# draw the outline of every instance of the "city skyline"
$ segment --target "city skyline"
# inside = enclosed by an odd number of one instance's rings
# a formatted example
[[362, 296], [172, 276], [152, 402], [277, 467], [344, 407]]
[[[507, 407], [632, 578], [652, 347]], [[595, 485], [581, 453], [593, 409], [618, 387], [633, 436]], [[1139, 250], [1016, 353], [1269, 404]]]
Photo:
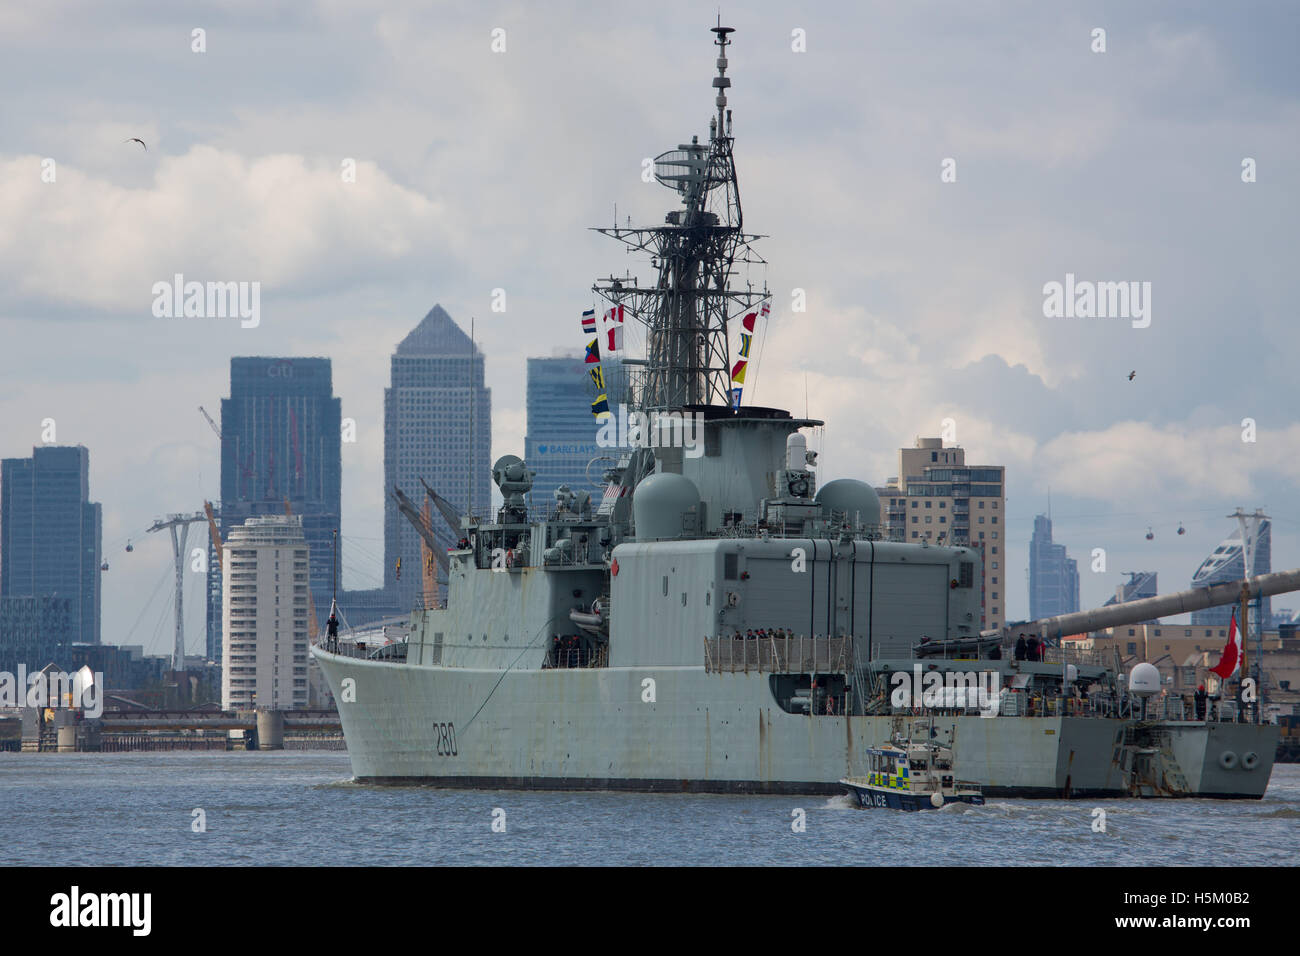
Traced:
[[588, 472], [588, 462], [611, 451], [596, 444], [596, 422], [590, 407], [595, 395], [583, 357], [581, 352], [560, 356], [527, 358], [526, 436], [523, 458], [535, 474], [530, 499], [530, 513], [537, 517], [555, 508], [554, 491], [563, 483], [575, 492], [586, 491], [596, 498], [603, 468], [596, 465]]
[[1080, 608], [1079, 595], [1079, 573], [1077, 560], [1069, 557], [1067, 546], [1054, 542], [1052, 520], [1047, 514], [1039, 514], [1034, 517], [1034, 532], [1030, 540], [1028, 587], [1030, 620], [1077, 612]]
[[[819, 481], [854, 476], [878, 486], [893, 472], [894, 449], [954, 419], [957, 443], [1007, 467], [1007, 551], [1019, 563], [1051, 486], [1056, 536], [1080, 556], [1105, 548], [1107, 572], [1080, 568], [1081, 604], [1096, 607], [1114, 592], [1120, 570], [1142, 566], [1181, 583], [1225, 534], [1224, 514], [1237, 504], [1271, 509], [1275, 567], [1300, 566], [1300, 515], [1282, 506], [1296, 499], [1300, 418], [1287, 394], [1298, 335], [1287, 321], [1295, 283], [1287, 249], [1296, 210], [1296, 76], [1279, 14], [1263, 9], [1246, 25], [1229, 11], [1113, 8], [1063, 15], [1016, 4], [1003, 11], [950, 11], [954, 30], [936, 33], [924, 12], [886, 6], [800, 15], [808, 52], [791, 52], [789, 10], [773, 2], [738, 16], [731, 96], [748, 223], [761, 232], [774, 313], [745, 398], [821, 417]], [[228, 358], [244, 355], [327, 355], [358, 441], [343, 446], [343, 521], [359, 548], [344, 560], [346, 587], [374, 587], [383, 577], [383, 384], [392, 346], [435, 301], [475, 327], [493, 397], [491, 457], [524, 453], [525, 358], [570, 343], [593, 277], [623, 270], [624, 257], [585, 229], [613, 218], [660, 222], [667, 193], [641, 181], [641, 160], [683, 141], [682, 115], [706, 133], [696, 74], [676, 66], [701, 17], [686, 5], [606, 25], [574, 12], [511, 11], [507, 54], [491, 54], [488, 23], [473, 13], [283, 12], [313, 35], [316, 58], [269, 64], [252, 19], [235, 13], [211, 31], [210, 53], [192, 54], [184, 18], [82, 11], [83, 39], [17, 12], [5, 24], [3, 75], [17, 85], [51, 59], [70, 63], [7, 111], [0, 189], [20, 228], [0, 240], [0, 310], [8, 345], [0, 361], [0, 455], [26, 454], [48, 418], [58, 422], [58, 442], [91, 446], [105, 522], [104, 635], [148, 644], [166, 610], [149, 598], [171, 561], [166, 542], [139, 534], [157, 514], [194, 511], [218, 495], [219, 446], [194, 409], [223, 393]], [[1109, 319], [1045, 318], [1041, 289], [1068, 276], [1152, 282], [1153, 319], [1148, 329]], [[198, 280], [261, 281], [261, 320], [153, 317], [151, 287], [180, 273]], [[591, 85], [588, 56], [614, 45], [636, 66]], [[1252, 326], [1248, 377], [1223, 352], [1238, 324]], [[191, 652], [203, 633], [201, 583], [186, 594]], [[1104, 55], [1088, 49], [1098, 18], [1113, 41]], [[1013, 586], [1007, 618], [1027, 617], [1027, 595]], [[213, 61], [247, 79], [213, 87]], [[87, 70], [101, 77], [93, 110], [84, 105]], [[57, 183], [39, 179], [44, 158], [58, 163]], [[1245, 157], [1258, 161], [1257, 182], [1241, 181]], [[356, 183], [339, 179], [347, 158], [356, 160]], [[939, 179], [947, 157], [956, 159], [956, 181]], [[196, 116], [189, 105], [200, 90], [211, 108]], [[806, 292], [807, 312], [792, 312], [795, 288]], [[167, 650], [166, 624], [151, 651]]]
[[67, 630], [55, 639], [90, 644], [101, 644], [102, 503], [90, 501], [90, 451], [86, 446], [34, 446], [31, 458], [0, 458], [0, 599], [67, 599]]
[[[334, 533], [345, 534], [341, 521], [341, 400], [332, 393], [332, 365], [328, 358], [243, 356], [230, 359], [230, 397], [221, 399], [222, 474], [219, 522], [223, 540], [250, 517], [283, 516], [287, 505], [300, 517], [309, 553], [311, 594], [319, 619], [328, 617], [334, 566]], [[208, 654], [220, 644], [220, 602], [209, 613]], [[222, 569], [209, 564], [209, 574], [218, 577]]]
[[[397, 345], [391, 357], [389, 385], [384, 391], [384, 490], [386, 497], [384, 517], [384, 590], [401, 608], [410, 608], [424, 598], [421, 539], [392, 499], [393, 488], [399, 488], [420, 508], [426, 499], [422, 480], [458, 510], [486, 516], [491, 510], [491, 390], [484, 382], [484, 355], [441, 305], [435, 305]], [[431, 522], [435, 535], [449, 546], [455, 543], [460, 528], [448, 528], [440, 514], [431, 508]]]

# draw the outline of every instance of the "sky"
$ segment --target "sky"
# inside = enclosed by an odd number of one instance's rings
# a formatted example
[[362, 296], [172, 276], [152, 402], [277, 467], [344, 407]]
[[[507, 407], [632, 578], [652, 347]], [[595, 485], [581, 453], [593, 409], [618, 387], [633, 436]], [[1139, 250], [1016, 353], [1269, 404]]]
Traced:
[[[743, 3], [721, 11], [733, 34], [730, 98], [744, 218], [768, 264], [741, 276], [771, 288], [774, 308], [745, 397], [826, 420], [809, 444], [820, 452], [819, 481], [852, 476], [878, 485], [897, 473], [897, 449], [952, 422], [969, 463], [1007, 466], [1007, 614], [1027, 617], [1027, 548], [1034, 515], [1051, 508], [1057, 538], [1080, 561], [1082, 606], [1102, 604], [1128, 570], [1158, 570], [1162, 592], [1186, 587], [1198, 563], [1235, 526], [1224, 517], [1239, 505], [1274, 517], [1273, 568], [1300, 567], [1300, 421], [1295, 224], [1300, 215], [1300, 5], [1247, 3]], [[104, 509], [103, 639], [168, 652], [171, 542], [143, 531], [160, 514], [197, 511], [219, 493], [219, 444], [197, 409], [217, 414], [233, 355], [326, 356], [358, 441], [343, 446], [344, 586], [373, 587], [382, 579], [382, 398], [392, 349], [436, 302], [475, 334], [488, 363], [494, 455], [523, 452], [525, 358], [576, 346], [594, 278], [649, 268], [588, 228], [619, 220], [653, 225], [677, 205], [673, 193], [641, 179], [642, 161], [706, 133], [713, 106], [713, 10], [689, 2], [444, 4], [239, 0], [218, 4], [56, 2], [0, 6], [0, 457], [28, 456], [53, 418], [58, 442], [89, 447], [91, 495]], [[153, 285], [179, 273], [191, 280], [260, 282], [260, 319], [155, 317]], [[1150, 319], [1045, 316], [1045, 284], [1076, 280], [1150, 283]], [[187, 575], [188, 649], [203, 646], [201, 575]], [[1093, 571], [1092, 549], [1105, 549], [1106, 570]]]

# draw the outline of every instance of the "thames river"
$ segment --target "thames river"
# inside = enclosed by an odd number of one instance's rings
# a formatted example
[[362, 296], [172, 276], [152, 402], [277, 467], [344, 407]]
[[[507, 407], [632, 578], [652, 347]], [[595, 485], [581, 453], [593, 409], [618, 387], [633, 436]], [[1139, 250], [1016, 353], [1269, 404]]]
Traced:
[[1294, 865], [1300, 848], [1300, 765], [1277, 765], [1262, 801], [1167, 800], [1049, 801], [997, 799], [982, 807], [951, 806], [923, 813], [856, 810], [846, 797], [771, 797], [555, 792], [469, 791], [354, 784], [345, 752], [282, 752], [91, 754], [0, 754], [0, 865], [198, 865], [202, 866], [349, 865], [794, 865], [827, 864], [882, 865]]

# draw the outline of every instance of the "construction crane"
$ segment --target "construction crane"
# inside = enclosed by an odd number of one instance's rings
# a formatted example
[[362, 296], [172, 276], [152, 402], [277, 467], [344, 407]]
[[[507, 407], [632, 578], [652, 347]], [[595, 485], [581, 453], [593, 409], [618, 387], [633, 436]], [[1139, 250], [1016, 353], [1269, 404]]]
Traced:
[[222, 433], [219, 427], [209, 414], [206, 411], [203, 406], [199, 405], [198, 409], [202, 414], [208, 424], [217, 436], [219, 440], [224, 440]]
[[216, 520], [212, 503], [205, 500], [204, 509], [209, 526], [211, 544], [215, 552], [218, 568], [222, 568], [223, 554], [223, 544]]
[[[308, 634], [310, 642], [315, 643], [318, 633], [318, 623], [314, 603], [314, 596], [311, 592], [309, 572], [308, 595]], [[286, 497], [284, 501], [285, 516], [293, 516], [290, 500]], [[310, 569], [310, 547], [308, 543], [308, 565]]]
[[[437, 588], [437, 578], [435, 568], [435, 558], [436, 548], [431, 548], [428, 542], [421, 538], [423, 594], [426, 608], [436, 606], [438, 593]], [[426, 498], [422, 511], [422, 518], [425, 525], [431, 527], [431, 515], [430, 502]]]

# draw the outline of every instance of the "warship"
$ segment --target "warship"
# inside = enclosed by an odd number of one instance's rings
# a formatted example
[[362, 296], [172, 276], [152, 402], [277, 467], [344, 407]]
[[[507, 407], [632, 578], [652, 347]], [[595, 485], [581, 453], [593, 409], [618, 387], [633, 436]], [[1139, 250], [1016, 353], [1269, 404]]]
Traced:
[[[755, 313], [766, 314], [767, 290], [736, 278], [748, 265], [764, 262], [744, 226], [734, 158], [727, 55], [731, 28], [712, 27], [717, 63], [707, 142], [697, 136], [654, 160], [654, 176], [681, 199], [658, 226], [597, 229], [649, 259], [653, 281], [611, 276], [592, 285], [593, 292], [644, 327], [645, 359], [625, 360], [626, 388], [603, 395], [623, 434], [593, 492], [559, 488], [553, 507], [531, 516], [526, 501], [533, 474], [519, 457], [504, 456], [492, 468], [503, 503], [489, 515], [458, 514], [430, 487], [421, 509], [399, 488], [392, 492], [446, 581], [446, 597], [412, 610], [407, 640], [379, 652], [337, 636], [337, 620], [312, 651], [335, 696], [356, 779], [453, 787], [837, 794], [842, 779], [869, 775], [871, 759], [919, 714], [927, 718], [933, 743], [952, 753], [953, 774], [990, 795], [1042, 797], [1261, 797], [1269, 781], [1279, 729], [1257, 722], [1259, 708], [1223, 700], [1206, 712], [1150, 686], [1146, 676], [1065, 646], [1064, 635], [1300, 589], [1299, 570], [982, 632], [980, 548], [889, 540], [874, 487], [848, 477], [821, 483], [803, 430], [823, 423], [740, 401]], [[1051, 647], [1036, 660], [1014, 659], [1013, 641], [1030, 633]], [[450, 549], [431, 527], [431, 502], [455, 529]], [[973, 681], [984, 682], [982, 694], [930, 693]]]

